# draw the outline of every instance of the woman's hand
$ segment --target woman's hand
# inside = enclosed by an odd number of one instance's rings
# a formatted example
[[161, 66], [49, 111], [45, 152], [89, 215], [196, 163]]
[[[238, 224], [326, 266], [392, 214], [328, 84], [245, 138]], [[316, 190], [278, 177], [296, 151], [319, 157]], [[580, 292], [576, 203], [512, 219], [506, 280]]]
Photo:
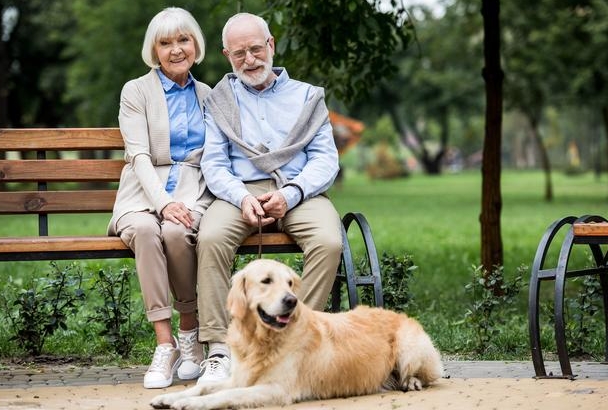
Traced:
[[172, 202], [163, 208], [161, 213], [164, 219], [172, 222], [176, 224], [183, 224], [187, 228], [192, 228], [193, 218], [189, 210], [182, 202]]

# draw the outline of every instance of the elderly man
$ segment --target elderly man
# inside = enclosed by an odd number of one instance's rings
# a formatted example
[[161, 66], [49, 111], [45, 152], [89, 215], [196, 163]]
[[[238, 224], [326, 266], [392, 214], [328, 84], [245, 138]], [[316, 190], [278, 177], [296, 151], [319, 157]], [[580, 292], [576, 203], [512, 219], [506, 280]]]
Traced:
[[198, 268], [199, 341], [208, 343], [208, 355], [200, 381], [219, 380], [229, 376], [229, 351], [225, 339], [229, 318], [225, 306], [230, 283], [231, 269], [237, 247], [247, 236], [256, 231], [260, 219], [262, 225], [275, 224], [277, 228], [293, 237], [304, 252], [304, 266], [299, 297], [309, 306], [317, 310], [324, 310], [340, 262], [342, 240], [339, 215], [330, 201], [324, 194], [332, 184], [339, 170], [338, 159], [322, 88], [291, 79], [284, 68], [273, 68], [275, 41], [265, 21], [256, 15], [241, 13], [229, 19], [222, 30], [223, 52], [234, 69], [219, 82], [206, 101], [206, 140], [201, 166], [208, 187], [217, 198], [207, 210], [200, 224], [197, 250]]

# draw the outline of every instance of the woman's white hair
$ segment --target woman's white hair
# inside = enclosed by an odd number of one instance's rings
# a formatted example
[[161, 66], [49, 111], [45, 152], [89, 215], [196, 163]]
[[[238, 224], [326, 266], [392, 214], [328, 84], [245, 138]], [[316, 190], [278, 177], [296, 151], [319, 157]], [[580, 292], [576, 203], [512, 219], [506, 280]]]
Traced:
[[196, 51], [195, 60], [197, 64], [203, 60], [205, 55], [205, 43], [202, 31], [199, 25], [192, 15], [187, 11], [181, 8], [175, 7], [170, 7], [163, 10], [154, 16], [150, 22], [146, 31], [141, 52], [142, 58], [146, 65], [152, 68], [158, 68], [160, 65], [158, 57], [153, 49], [159, 39], [171, 37], [180, 34], [186, 34], [190, 35], [194, 38]]
[[227, 45], [227, 34], [231, 26], [236, 23], [242, 20], [248, 20], [252, 21], [258, 25], [264, 34], [264, 37], [267, 38], [271, 37], [271, 35], [267, 22], [262, 18], [256, 15], [248, 13], [237, 13], [228, 19], [222, 31], [222, 44], [225, 49]]

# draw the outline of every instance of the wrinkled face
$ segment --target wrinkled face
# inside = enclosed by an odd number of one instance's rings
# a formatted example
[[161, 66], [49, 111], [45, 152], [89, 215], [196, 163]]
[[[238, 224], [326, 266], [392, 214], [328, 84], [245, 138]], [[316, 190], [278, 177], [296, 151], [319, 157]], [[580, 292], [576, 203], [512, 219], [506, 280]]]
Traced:
[[300, 278], [291, 268], [277, 261], [262, 259], [251, 262], [233, 277], [233, 284], [228, 299], [228, 306], [233, 318], [242, 318], [248, 313], [253, 316], [265, 326], [274, 330], [282, 330], [289, 324], [298, 303], [295, 293], [300, 283]]
[[154, 50], [158, 58], [163, 73], [169, 78], [175, 82], [183, 86], [186, 82], [188, 77], [188, 73], [195, 61], [196, 57], [196, 44], [193, 36], [188, 34], [181, 33], [170, 37], [162, 38], [158, 39], [154, 46]]
[[223, 52], [230, 62], [234, 72], [243, 83], [260, 90], [265, 88], [273, 81], [274, 77], [272, 70], [274, 50], [274, 37], [265, 38], [263, 31], [257, 25], [247, 24], [232, 26], [227, 37], [227, 42], [226, 47]]

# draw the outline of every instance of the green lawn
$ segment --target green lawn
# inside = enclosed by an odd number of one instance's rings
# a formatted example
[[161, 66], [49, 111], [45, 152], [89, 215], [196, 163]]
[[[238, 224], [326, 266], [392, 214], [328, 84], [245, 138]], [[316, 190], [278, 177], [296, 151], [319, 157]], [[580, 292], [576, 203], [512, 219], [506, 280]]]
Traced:
[[[473, 265], [480, 265], [480, 214], [481, 180], [480, 172], [471, 172], [434, 176], [416, 175], [398, 180], [370, 181], [363, 175], [347, 173], [343, 182], [331, 190], [330, 196], [341, 214], [351, 211], [362, 212], [370, 223], [378, 252], [398, 255], [407, 254], [411, 256], [417, 268], [410, 285], [413, 301], [410, 313], [421, 320], [445, 354], [472, 357], [466, 350], [472, 340], [471, 332], [463, 322], [464, 313], [472, 303], [464, 288], [473, 278]], [[555, 172], [553, 178], [555, 199], [550, 204], [543, 200], [544, 178], [543, 173], [528, 171], [504, 171], [502, 178], [503, 205], [501, 221], [505, 275], [509, 278], [515, 276], [517, 268], [523, 265], [530, 266], [539, 240], [547, 226], [554, 220], [565, 215], [600, 214], [608, 215], [608, 178], [604, 175], [598, 180], [590, 173], [573, 177]], [[509, 318], [503, 332], [495, 338], [496, 347], [486, 352], [483, 358], [528, 358], [526, 304], [528, 287], [524, 287], [519, 296], [516, 314]], [[61, 235], [95, 233], [104, 235], [109, 215], [93, 215], [74, 220], [71, 216], [51, 215], [50, 233]], [[15, 236], [36, 234], [35, 218], [0, 216], [0, 236]], [[0, 263], [0, 284], [10, 275], [15, 276], [35, 274], [48, 269], [48, 262], [12, 263]], [[109, 265], [116, 267], [133, 261], [102, 261], [88, 261], [84, 264], [93, 270]], [[354, 249], [362, 250], [354, 225], [350, 235]], [[524, 284], [528, 279], [527, 269], [524, 274]]]
[[[419, 292], [430, 292], [444, 296], [444, 292], [451, 294], [455, 290], [451, 287], [469, 279], [472, 265], [480, 264], [480, 244], [481, 176], [479, 172], [436, 176], [418, 175], [403, 179], [387, 181], [369, 181], [364, 176], [347, 175], [341, 188], [334, 188], [330, 196], [341, 213], [352, 211], [362, 212], [367, 218], [371, 225], [378, 252], [403, 253], [411, 254], [418, 268]], [[501, 219], [505, 271], [512, 274], [520, 264], [531, 265], [538, 242], [547, 226], [555, 219], [570, 214], [574, 215], [591, 214], [608, 215], [608, 179], [604, 176], [599, 181], [591, 174], [569, 177], [557, 172], [553, 176], [555, 199], [550, 203], [543, 200], [544, 178], [541, 172], [528, 172], [504, 171], [502, 178], [503, 205]]]

